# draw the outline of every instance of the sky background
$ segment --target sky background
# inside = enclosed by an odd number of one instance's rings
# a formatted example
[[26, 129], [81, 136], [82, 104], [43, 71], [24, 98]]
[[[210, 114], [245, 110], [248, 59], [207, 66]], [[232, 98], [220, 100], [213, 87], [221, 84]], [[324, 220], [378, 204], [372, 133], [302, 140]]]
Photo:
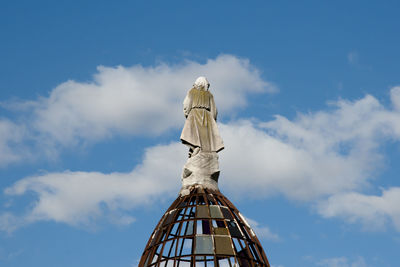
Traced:
[[247, 1], [116, 1], [3, 1], [0, 13], [0, 266], [76, 267], [83, 266], [136, 266], [152, 230], [179, 192], [181, 171], [187, 156], [186, 148], [178, 141], [183, 124], [182, 101], [196, 78], [203, 75], [209, 79], [219, 112], [218, 124], [226, 147], [220, 154], [220, 189], [249, 220], [260, 240], [273, 267], [397, 267], [400, 244], [400, 163], [400, 25], [398, 1]]

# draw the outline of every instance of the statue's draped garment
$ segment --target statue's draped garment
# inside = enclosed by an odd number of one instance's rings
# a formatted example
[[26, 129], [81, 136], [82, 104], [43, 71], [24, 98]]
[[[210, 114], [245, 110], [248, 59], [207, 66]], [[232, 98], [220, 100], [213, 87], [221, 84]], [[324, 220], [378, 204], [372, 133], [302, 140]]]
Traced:
[[193, 88], [188, 93], [183, 104], [185, 117], [187, 118], [180, 138], [184, 144], [186, 144], [194, 148], [196, 147], [200, 147], [202, 151], [209, 152], [218, 152], [224, 148], [223, 142], [218, 130], [216, 122], [217, 116], [217, 111], [213, 96], [209, 91]]

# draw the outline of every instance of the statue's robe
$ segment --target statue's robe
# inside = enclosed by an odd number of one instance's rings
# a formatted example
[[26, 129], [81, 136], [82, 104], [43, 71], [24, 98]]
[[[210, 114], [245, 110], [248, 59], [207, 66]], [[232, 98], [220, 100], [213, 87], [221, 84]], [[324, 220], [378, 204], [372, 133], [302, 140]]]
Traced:
[[187, 118], [180, 138], [182, 142], [194, 148], [196, 147], [200, 147], [202, 151], [209, 152], [218, 152], [224, 148], [223, 142], [218, 130], [216, 122], [217, 116], [217, 111], [214, 100], [213, 95], [208, 91], [192, 88], [188, 93], [183, 103], [184, 109], [184, 113]]

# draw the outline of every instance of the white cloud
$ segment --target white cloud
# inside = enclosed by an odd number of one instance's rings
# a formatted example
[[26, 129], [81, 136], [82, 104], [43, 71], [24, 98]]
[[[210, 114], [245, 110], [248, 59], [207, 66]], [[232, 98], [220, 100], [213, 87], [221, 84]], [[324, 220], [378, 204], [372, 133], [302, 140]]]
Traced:
[[245, 217], [246, 220], [250, 225], [254, 231], [258, 238], [273, 241], [279, 241], [281, 240], [280, 236], [276, 233], [272, 232], [269, 227], [260, 225], [260, 223], [254, 220], [247, 217]]
[[366, 195], [360, 193], [352, 192], [334, 195], [330, 197], [325, 201], [319, 203], [318, 207], [319, 213], [326, 218], [335, 217], [339, 217], [351, 223], [360, 222], [367, 229], [381, 229], [388, 223], [392, 223], [399, 232], [400, 230], [400, 187], [392, 187], [387, 190], [383, 190], [382, 196]]
[[144, 134], [157, 135], [167, 130], [179, 128], [183, 124], [182, 105], [183, 99], [197, 77], [205, 74], [211, 82], [211, 89], [215, 96], [221, 112], [227, 112], [246, 105], [246, 94], [252, 92], [274, 92], [275, 87], [262, 79], [258, 70], [250, 65], [248, 60], [229, 55], [221, 55], [214, 59], [208, 59], [205, 64], [189, 61], [176, 65], [170, 65], [163, 63], [153, 67], [144, 67], [140, 65], [129, 67], [108, 67], [100, 66], [92, 81], [88, 82], [67, 81], [61, 84], [51, 91], [49, 97], [42, 98], [29, 106], [33, 107], [33, 126], [40, 133], [60, 144], [71, 144], [81, 141], [94, 141], [109, 137], [115, 134], [124, 134], [133, 135]]
[[339, 257], [335, 258], [330, 258], [322, 260], [317, 263], [317, 266], [328, 267], [367, 267], [367, 265], [363, 257], [359, 257], [353, 261], [349, 261], [349, 259], [345, 257]]
[[227, 125], [221, 125], [221, 130], [227, 149], [221, 153], [221, 185], [238, 194], [258, 198], [262, 198], [281, 193], [290, 199], [316, 202], [319, 207], [318, 211], [325, 217], [340, 217], [350, 222], [360, 222], [365, 225], [383, 227], [386, 221], [392, 223], [400, 232], [399, 211], [395, 205], [399, 200], [397, 187], [384, 191], [381, 197], [362, 195], [361, 191], [372, 188], [372, 182], [376, 177], [384, 162], [384, 156], [380, 149], [387, 141], [400, 140], [400, 113], [398, 107], [400, 96], [400, 87], [391, 88], [392, 109], [383, 107], [373, 96], [368, 95], [363, 98], [353, 102], [342, 100], [332, 104], [334, 108], [328, 111], [321, 111], [309, 114], [299, 114], [293, 122], [279, 115], [274, 120], [263, 123], [250, 122], [245, 120]]
[[[226, 178], [226, 186], [233, 190], [246, 190], [257, 192], [259, 196], [281, 193], [292, 199], [311, 200], [321, 197], [354, 190], [360, 190], [370, 185], [370, 180], [375, 177], [377, 171], [383, 164], [383, 155], [378, 150], [388, 139], [398, 140], [400, 136], [400, 112], [396, 110], [386, 109], [373, 97], [368, 95], [361, 99], [353, 102], [340, 100], [333, 105], [335, 109], [308, 114], [299, 114], [295, 120], [291, 121], [281, 116], [277, 116], [274, 120], [264, 123], [255, 123], [244, 121], [227, 125], [222, 125], [221, 130], [227, 149], [221, 153], [221, 165], [223, 169], [222, 175]], [[395, 88], [391, 90], [392, 99], [396, 99], [400, 91]], [[253, 179], [243, 179], [249, 176]]]
[[[354, 101], [338, 100], [329, 111], [321, 111], [309, 114], [300, 114], [292, 121], [278, 115], [273, 121], [257, 123], [245, 120], [219, 125], [226, 147], [220, 154], [221, 168], [220, 188], [248, 197], [263, 198], [280, 193], [290, 199], [328, 204], [332, 211], [326, 214], [319, 210], [324, 217], [340, 216], [350, 221], [362, 221], [369, 216], [371, 221], [383, 214], [397, 226], [397, 211], [390, 207], [395, 196], [382, 194], [382, 202], [366, 201], [360, 192], [371, 186], [371, 181], [383, 163], [383, 156], [378, 149], [388, 140], [398, 140], [400, 136], [400, 112], [399, 108], [400, 90], [398, 86], [391, 89], [391, 98], [394, 109], [386, 108], [373, 96], [368, 95], [361, 99]], [[77, 172], [51, 173], [22, 179], [7, 190], [8, 195], [22, 195], [29, 191], [36, 193], [38, 200], [28, 214], [24, 215], [25, 221], [52, 220], [75, 224], [85, 223], [104, 214], [103, 205], [111, 212], [123, 212], [137, 205], [157, 198], [178, 188], [180, 175], [186, 153], [183, 145], [175, 143], [168, 146], [158, 146], [147, 150], [144, 162], [129, 173], [114, 173], [110, 174]], [[374, 207], [377, 211], [366, 215], [360, 214], [353, 210], [343, 210], [348, 194], [356, 194], [361, 205]], [[171, 159], [178, 157], [181, 163]], [[129, 222], [133, 219], [129, 217], [125, 221]]]
[[390, 94], [391, 101], [393, 106], [396, 111], [400, 111], [400, 86], [396, 86], [391, 89]]
[[1, 214], [0, 215], [0, 230], [6, 232], [10, 233], [14, 231], [25, 224], [22, 218], [19, 217], [10, 212], [5, 212]]
[[11, 163], [17, 162], [21, 160], [29, 157], [29, 153], [25, 149], [21, 142], [26, 136], [25, 130], [23, 126], [20, 126], [6, 119], [0, 119], [0, 167], [3, 167]]
[[368, 170], [371, 170], [370, 159], [356, 155], [342, 155], [334, 150], [320, 151], [317, 146], [301, 147], [284, 139], [272, 135], [248, 121], [243, 121], [239, 123], [221, 126], [221, 130], [227, 150], [222, 152], [220, 157], [222, 173], [220, 183], [231, 191], [240, 194], [247, 192], [252, 192], [252, 196], [262, 198], [276, 194], [284, 194], [287, 198], [305, 201], [312, 200], [322, 196], [357, 188], [365, 181]]
[[[332, 104], [332, 110], [299, 115], [292, 121], [278, 115], [273, 121], [257, 123], [246, 120], [220, 125], [226, 148], [221, 154], [221, 188], [242, 194], [252, 192], [251, 196], [263, 198], [276, 194], [282, 194], [290, 199], [318, 202], [319, 212], [325, 217], [340, 217], [349, 222], [359, 222], [369, 227], [382, 227], [389, 221], [400, 231], [399, 212], [394, 203], [399, 200], [399, 190], [396, 186], [383, 191], [381, 196], [369, 196], [361, 193], [370, 183], [383, 163], [383, 155], [378, 150], [387, 139], [400, 140], [400, 87], [393, 87], [390, 92], [392, 108], [385, 108], [375, 97], [368, 95], [356, 101], [340, 100]], [[221, 113], [234, 112], [237, 108], [246, 106], [246, 94], [254, 92], [274, 92], [277, 88], [262, 79], [259, 71], [246, 60], [230, 55], [222, 55], [203, 64], [189, 60], [177, 65], [160, 64], [150, 67], [138, 65], [131, 67], [99, 67], [91, 82], [68, 81], [57, 86], [48, 96], [37, 100], [16, 103], [23, 121], [32, 121], [21, 124], [0, 118], [0, 167], [29, 158], [31, 149], [26, 143], [35, 139], [44, 148], [44, 152], [54, 154], [54, 145], [68, 146], [83, 142], [94, 142], [116, 135], [135, 135], [148, 134], [157, 135], [171, 129], [177, 129], [184, 123], [181, 108], [183, 97], [197, 76], [206, 75], [209, 79]], [[172, 191], [180, 182], [168, 183], [164, 181], [178, 180], [185, 155], [184, 147], [178, 144], [166, 146], [156, 146], [147, 151], [143, 163], [129, 173], [68, 172], [43, 174], [22, 179], [5, 191], [10, 196], [24, 195], [29, 191], [36, 193], [37, 199], [30, 211], [20, 217], [10, 213], [4, 213], [0, 217], [0, 227], [4, 230], [39, 220], [54, 220], [74, 225], [85, 224], [109, 211], [115, 223], [131, 223], [133, 218], [124, 214], [126, 210]], [[358, 54], [354, 52], [348, 54], [349, 63], [358, 64]], [[182, 164], [171, 161], [171, 157], [180, 159]]]
[[274, 85], [262, 79], [260, 72], [250, 64], [248, 60], [229, 55], [221, 55], [214, 59], [208, 59], [204, 64], [188, 60], [179, 64], [171, 65], [162, 62], [155, 66], [149, 66], [135, 65], [131, 67], [118, 66], [114, 67], [99, 66], [92, 80], [86, 82], [68, 81], [57, 86], [45, 97], [34, 100], [6, 102], [0, 103], [1, 107], [14, 111], [19, 123], [10, 121], [4, 119], [0, 121], [0, 167], [26, 158], [30, 151], [38, 157], [57, 158], [60, 148], [95, 142], [117, 135], [138, 136], [136, 135], [155, 136], [172, 129], [179, 129], [183, 124], [182, 103], [186, 93], [190, 88], [197, 77], [201, 75], [206, 75], [211, 83], [211, 89], [215, 96], [220, 112], [227, 114], [232, 111], [247, 105], [246, 96], [249, 93], [273, 92], [277, 90]]
[[134, 218], [126, 214], [127, 211], [140, 205], [146, 205], [163, 198], [177, 193], [179, 188], [180, 174], [183, 165], [186, 152], [184, 147], [180, 143], [161, 146], [155, 146], [146, 151], [143, 162], [128, 173], [115, 173], [105, 174], [97, 172], [73, 172], [67, 171], [60, 173], [51, 173], [24, 178], [4, 191], [10, 198], [33, 192], [37, 199], [33, 200], [30, 210], [25, 214], [18, 216], [6, 212], [0, 216], [0, 230], [11, 232], [20, 226], [38, 221], [48, 220], [80, 226], [90, 224], [105, 215], [110, 218], [112, 223], [123, 224], [128, 224], [134, 221]]

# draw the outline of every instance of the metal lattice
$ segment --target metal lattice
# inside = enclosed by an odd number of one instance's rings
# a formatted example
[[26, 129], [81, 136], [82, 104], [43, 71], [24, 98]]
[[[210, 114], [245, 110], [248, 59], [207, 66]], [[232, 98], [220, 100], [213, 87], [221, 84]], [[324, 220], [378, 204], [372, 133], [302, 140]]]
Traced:
[[138, 266], [191, 267], [203, 266], [208, 267], [218, 266], [223, 267], [238, 267], [263, 266], [270, 267], [266, 256], [261, 245], [254, 232], [237, 209], [222, 193], [201, 188], [195, 188], [189, 195], [177, 198], [161, 219], [151, 236], [148, 242]]

